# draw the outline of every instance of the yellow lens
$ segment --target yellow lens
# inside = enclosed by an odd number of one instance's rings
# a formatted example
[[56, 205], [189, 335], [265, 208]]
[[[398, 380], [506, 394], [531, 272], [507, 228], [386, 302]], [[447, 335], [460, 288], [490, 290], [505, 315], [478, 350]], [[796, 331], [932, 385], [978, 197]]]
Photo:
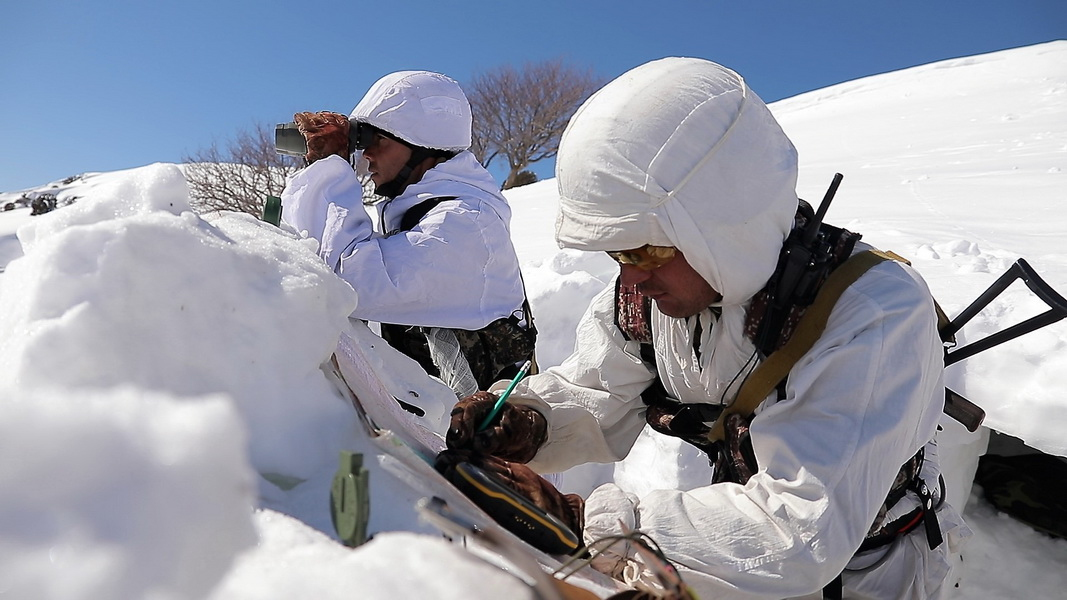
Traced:
[[629, 250], [607, 252], [613, 259], [621, 265], [631, 265], [643, 270], [652, 270], [663, 266], [675, 256], [676, 249], [672, 247], [646, 245], [640, 248]]

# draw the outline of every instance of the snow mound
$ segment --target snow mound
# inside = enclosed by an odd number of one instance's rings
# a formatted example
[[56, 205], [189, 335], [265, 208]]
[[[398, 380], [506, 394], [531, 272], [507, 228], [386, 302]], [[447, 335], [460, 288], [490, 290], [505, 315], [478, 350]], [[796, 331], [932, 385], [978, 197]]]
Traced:
[[102, 598], [202, 597], [220, 581], [240, 552], [253, 545], [256, 536], [248, 509], [256, 499], [245, 454], [245, 430], [229, 402], [220, 396], [181, 400], [128, 387], [100, 393], [60, 390], [26, 392], [0, 391], [0, 540], [0, 592], [11, 598], [90, 600]]
[[[29, 389], [44, 385], [96, 389], [125, 385], [182, 396], [224, 393], [234, 401], [250, 431], [252, 463], [262, 472], [292, 473], [335, 459], [334, 450], [352, 414], [337, 397], [318, 367], [331, 354], [356, 300], [354, 290], [330, 272], [305, 241], [244, 214], [225, 213], [203, 218], [188, 210], [188, 191], [178, 168], [153, 166], [124, 173], [109, 185], [100, 185], [73, 205], [35, 218], [17, 231], [27, 254], [9, 263], [0, 292], [0, 357], [0, 379]], [[303, 434], [309, 430], [320, 431], [317, 437]]]

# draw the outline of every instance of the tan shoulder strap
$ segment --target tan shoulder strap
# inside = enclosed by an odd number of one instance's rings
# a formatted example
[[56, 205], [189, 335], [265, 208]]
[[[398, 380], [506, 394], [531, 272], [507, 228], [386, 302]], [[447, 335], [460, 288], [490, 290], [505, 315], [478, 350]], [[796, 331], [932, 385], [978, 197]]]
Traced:
[[802, 355], [808, 352], [822, 334], [831, 311], [844, 290], [872, 267], [886, 260], [893, 260], [895, 256], [876, 250], [857, 253], [833, 270], [818, 292], [814, 301], [805, 311], [789, 341], [757, 367], [744, 382], [733, 403], [720, 414], [708, 435], [711, 442], [724, 440], [724, 419], [731, 414], [751, 415], [756, 408], [786, 376]]

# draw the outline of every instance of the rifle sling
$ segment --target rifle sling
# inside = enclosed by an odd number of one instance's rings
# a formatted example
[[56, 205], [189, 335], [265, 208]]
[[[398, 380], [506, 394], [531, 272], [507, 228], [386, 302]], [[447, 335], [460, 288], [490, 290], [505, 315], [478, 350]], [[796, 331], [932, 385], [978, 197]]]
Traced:
[[794, 333], [786, 344], [773, 353], [754, 370], [741, 387], [734, 401], [720, 414], [708, 434], [709, 441], [715, 442], [724, 440], [724, 420], [731, 414], [751, 415], [762, 401], [769, 395], [786, 376], [801, 356], [808, 352], [824, 331], [829, 315], [843, 291], [872, 267], [886, 260], [893, 260], [893, 256], [877, 250], [858, 253], [833, 270], [800, 320]]

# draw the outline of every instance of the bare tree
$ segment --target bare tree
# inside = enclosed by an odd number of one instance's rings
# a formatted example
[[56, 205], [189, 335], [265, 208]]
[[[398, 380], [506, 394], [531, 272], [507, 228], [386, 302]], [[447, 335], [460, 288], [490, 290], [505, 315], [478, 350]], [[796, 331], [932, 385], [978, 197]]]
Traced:
[[561, 135], [573, 113], [601, 84], [601, 80], [589, 71], [583, 71], [567, 65], [558, 59], [536, 63], [527, 63], [521, 68], [505, 65], [475, 76], [468, 89], [474, 119], [472, 151], [485, 167], [500, 157], [508, 162], [509, 173], [502, 186], [505, 190], [516, 185], [520, 172], [534, 162], [553, 157], [557, 154]]
[[233, 140], [228, 142], [225, 150], [220, 150], [216, 144], [184, 158], [186, 178], [189, 184], [194, 207], [201, 211], [213, 211], [226, 210], [246, 212], [260, 217], [267, 195], [280, 196], [287, 176], [293, 173], [302, 166], [297, 159], [277, 154], [275, 150], [273, 128], [259, 123], [251, 131], [245, 130], [239, 131]]

